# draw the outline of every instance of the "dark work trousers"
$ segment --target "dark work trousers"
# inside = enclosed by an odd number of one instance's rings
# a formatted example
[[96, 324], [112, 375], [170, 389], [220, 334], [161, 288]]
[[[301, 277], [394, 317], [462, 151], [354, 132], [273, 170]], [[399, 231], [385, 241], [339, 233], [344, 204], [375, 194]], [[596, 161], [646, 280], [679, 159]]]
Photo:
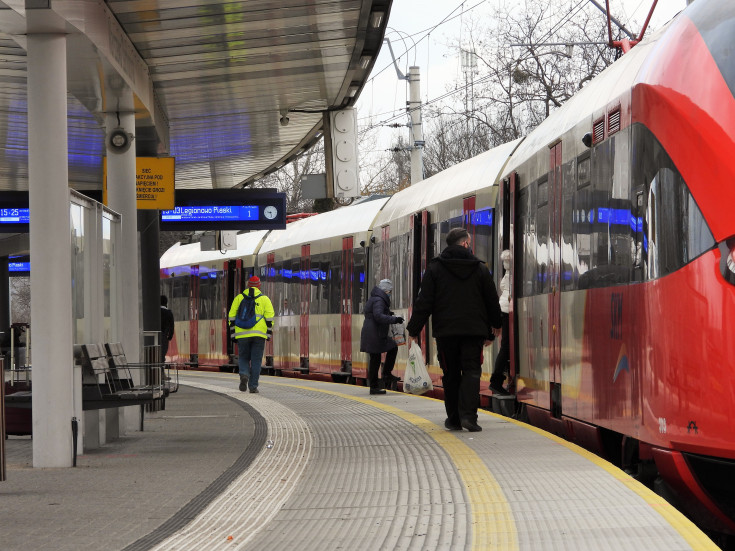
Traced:
[[493, 372], [490, 379], [490, 387], [494, 387], [498, 388], [502, 387], [505, 377], [505, 373], [509, 371], [510, 364], [509, 363], [510, 358], [509, 349], [509, 314], [502, 312], [502, 328], [501, 345], [495, 361]]
[[[368, 382], [370, 389], [379, 389], [380, 387], [378, 375], [381, 361], [381, 353], [369, 353], [368, 378]], [[383, 369], [383, 378], [385, 382], [386, 375], [391, 374], [396, 358], [398, 349], [396, 347], [387, 351]]]
[[480, 381], [482, 370], [482, 358], [484, 337], [477, 336], [436, 337], [439, 362], [443, 372], [443, 379], [445, 408], [450, 422], [458, 425], [462, 419], [477, 423], [477, 409], [479, 404]]

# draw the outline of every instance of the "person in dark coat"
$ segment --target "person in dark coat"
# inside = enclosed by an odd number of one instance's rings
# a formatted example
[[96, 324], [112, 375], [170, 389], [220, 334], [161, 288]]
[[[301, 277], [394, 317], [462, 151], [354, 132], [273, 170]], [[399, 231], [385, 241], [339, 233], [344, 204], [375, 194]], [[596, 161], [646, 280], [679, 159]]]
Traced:
[[415, 341], [431, 315], [432, 332], [436, 341], [439, 361], [443, 374], [443, 385], [447, 418], [444, 426], [452, 431], [466, 429], [473, 432], [483, 430], [477, 423], [483, 348], [494, 338], [501, 335], [501, 313], [497, 291], [487, 266], [471, 253], [471, 238], [465, 228], [453, 228], [446, 237], [447, 246], [437, 258], [432, 259], [422, 280], [418, 296], [413, 306], [412, 316], [406, 328], [411, 340]]
[[361, 333], [360, 350], [369, 354], [368, 379], [371, 394], [386, 394], [385, 390], [380, 388], [378, 374], [382, 353], [387, 353], [383, 369], [383, 379], [387, 387], [392, 379], [392, 371], [397, 354], [397, 345], [389, 335], [390, 324], [403, 323], [404, 319], [399, 316], [394, 316], [390, 310], [391, 296], [393, 285], [389, 279], [383, 279], [373, 289], [364, 309], [365, 318]]
[[160, 345], [161, 349], [161, 361], [165, 363], [165, 359], [169, 346], [169, 341], [174, 337], [175, 327], [174, 317], [172, 311], [167, 307], [168, 303], [168, 299], [166, 295], [161, 295], [161, 341]]

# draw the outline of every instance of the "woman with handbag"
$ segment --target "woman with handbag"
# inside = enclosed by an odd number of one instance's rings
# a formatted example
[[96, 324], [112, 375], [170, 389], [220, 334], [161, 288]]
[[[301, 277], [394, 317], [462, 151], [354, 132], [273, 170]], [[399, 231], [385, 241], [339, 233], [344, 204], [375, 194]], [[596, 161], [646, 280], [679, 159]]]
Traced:
[[369, 354], [368, 375], [368, 382], [370, 389], [370, 394], [386, 394], [385, 390], [380, 388], [378, 374], [382, 353], [386, 353], [385, 362], [383, 368], [383, 376], [384, 386], [390, 386], [393, 378], [392, 372], [397, 354], [397, 344], [389, 335], [390, 324], [403, 323], [404, 319], [399, 316], [394, 316], [390, 309], [391, 295], [393, 287], [392, 282], [388, 279], [383, 279], [373, 289], [364, 309], [365, 319], [361, 333], [360, 350]]

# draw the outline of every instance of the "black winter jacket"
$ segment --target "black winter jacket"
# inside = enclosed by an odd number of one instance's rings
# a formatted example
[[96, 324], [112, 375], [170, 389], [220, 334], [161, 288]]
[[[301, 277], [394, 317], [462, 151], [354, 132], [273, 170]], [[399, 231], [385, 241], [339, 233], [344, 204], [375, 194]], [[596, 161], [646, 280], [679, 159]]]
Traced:
[[389, 325], [397, 322], [397, 317], [390, 312], [390, 296], [377, 286], [371, 291], [371, 295], [366, 303], [364, 309], [364, 314], [365, 318], [361, 333], [360, 348], [361, 351], [371, 353], [379, 353], [386, 352], [398, 346], [389, 335]]
[[432, 315], [432, 337], [461, 336], [481, 336], [487, 339], [492, 339], [492, 328], [501, 328], [501, 313], [497, 291], [487, 266], [467, 249], [457, 244], [444, 249], [439, 257], [432, 259], [422, 280], [419, 294], [414, 304], [411, 318], [406, 328], [410, 336], [417, 336]]

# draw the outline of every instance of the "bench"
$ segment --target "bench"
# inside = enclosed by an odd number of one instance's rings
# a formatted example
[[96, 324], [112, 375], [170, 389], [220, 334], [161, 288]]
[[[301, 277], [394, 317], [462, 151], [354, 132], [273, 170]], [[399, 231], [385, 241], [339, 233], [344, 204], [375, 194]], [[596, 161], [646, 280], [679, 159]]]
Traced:
[[163, 397], [163, 388], [162, 384], [152, 385], [135, 385], [131, 373], [132, 369], [142, 369], [149, 366], [128, 365], [124, 367], [117, 367], [110, 359], [104, 345], [98, 344], [74, 345], [75, 358], [82, 368], [82, 410], [91, 410], [124, 407], [134, 405], [147, 405]]

